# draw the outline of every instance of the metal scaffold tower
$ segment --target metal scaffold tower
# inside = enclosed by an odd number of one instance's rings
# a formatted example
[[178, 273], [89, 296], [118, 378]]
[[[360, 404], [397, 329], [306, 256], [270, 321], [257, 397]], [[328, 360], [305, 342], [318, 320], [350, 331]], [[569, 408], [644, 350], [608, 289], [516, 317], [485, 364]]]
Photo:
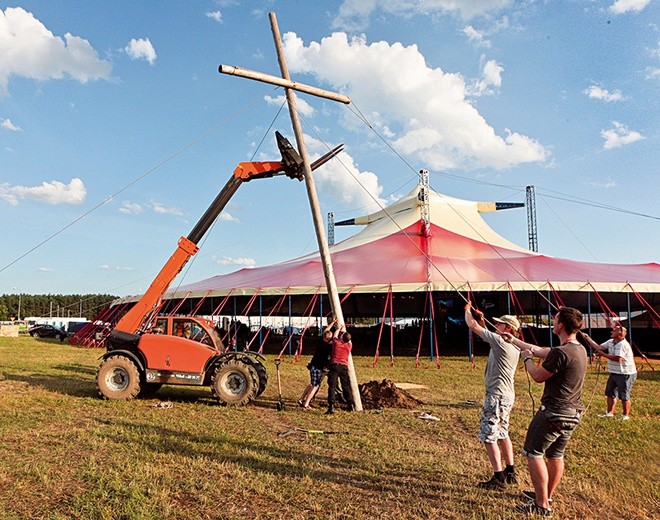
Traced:
[[334, 213], [330, 211], [327, 215], [327, 230], [328, 228], [327, 236], [328, 246], [334, 245], [335, 240], [334, 231], [335, 226], [334, 217]]
[[529, 249], [535, 252], [538, 252], [538, 244], [537, 225], [536, 216], [535, 193], [534, 186], [528, 185], [530, 186], [526, 186], [526, 204], [527, 210], [528, 232], [528, 239]]

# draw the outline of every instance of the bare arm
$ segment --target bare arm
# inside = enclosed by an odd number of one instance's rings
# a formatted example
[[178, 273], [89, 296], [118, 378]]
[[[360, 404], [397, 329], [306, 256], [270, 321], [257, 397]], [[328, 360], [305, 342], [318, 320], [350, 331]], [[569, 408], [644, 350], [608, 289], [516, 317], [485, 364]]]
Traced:
[[602, 344], [596, 343], [590, 336], [583, 332], [580, 332], [581, 335], [586, 341], [596, 352], [596, 354], [605, 358], [612, 361], [619, 362], [623, 361], [622, 357], [609, 354], [606, 347]]
[[523, 341], [509, 333], [505, 332], [501, 334], [505, 341], [511, 343], [518, 348], [524, 353], [525, 351], [529, 353], [528, 355], [540, 358], [545, 359], [550, 351], [550, 348], [546, 347], [541, 347]]
[[[471, 304], [467, 303], [465, 307], [465, 320], [466, 324], [472, 331], [480, 336], [482, 336], [484, 330], [487, 330], [473, 317], [472, 312]], [[482, 319], [483, 313], [475, 309], [475, 313], [477, 313]]]
[[331, 323], [330, 321], [324, 330], [324, 332], [329, 332], [336, 323], [336, 317]]
[[525, 354], [531, 352], [528, 350], [523, 350], [523, 362], [527, 371], [530, 376], [535, 382], [540, 383], [545, 381], [551, 377], [553, 373], [546, 370], [543, 366], [534, 364], [531, 360], [532, 360], [531, 356]]

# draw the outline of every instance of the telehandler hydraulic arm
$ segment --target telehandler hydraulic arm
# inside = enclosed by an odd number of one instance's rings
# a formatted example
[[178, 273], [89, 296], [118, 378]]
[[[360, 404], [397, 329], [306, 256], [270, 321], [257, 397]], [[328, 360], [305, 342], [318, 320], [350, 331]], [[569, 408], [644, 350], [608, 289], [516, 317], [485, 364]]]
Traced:
[[[282, 157], [281, 161], [261, 162], [242, 162], [238, 164], [229, 180], [188, 235], [179, 239], [177, 248], [158, 274], [148, 289], [141, 298], [118, 322], [111, 334], [121, 336], [125, 340], [129, 340], [140, 331], [141, 326], [147, 325], [152, 313], [157, 311], [159, 302], [169, 286], [191, 257], [199, 251], [197, 245], [243, 182], [280, 175], [285, 175], [291, 178], [300, 180], [304, 178], [303, 160], [287, 139], [276, 131], [277, 144]], [[339, 153], [344, 145], [340, 145], [310, 164], [312, 170], [316, 169]]]

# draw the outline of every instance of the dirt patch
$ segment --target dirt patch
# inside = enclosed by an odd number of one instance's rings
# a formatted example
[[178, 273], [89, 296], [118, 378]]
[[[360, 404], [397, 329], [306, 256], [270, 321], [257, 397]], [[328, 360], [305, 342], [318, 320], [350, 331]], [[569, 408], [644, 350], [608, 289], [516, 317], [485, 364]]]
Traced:
[[424, 403], [417, 399], [404, 390], [399, 388], [391, 380], [385, 379], [380, 382], [376, 381], [372, 381], [358, 385], [359, 387], [362, 403], [364, 409], [397, 408], [412, 409]]

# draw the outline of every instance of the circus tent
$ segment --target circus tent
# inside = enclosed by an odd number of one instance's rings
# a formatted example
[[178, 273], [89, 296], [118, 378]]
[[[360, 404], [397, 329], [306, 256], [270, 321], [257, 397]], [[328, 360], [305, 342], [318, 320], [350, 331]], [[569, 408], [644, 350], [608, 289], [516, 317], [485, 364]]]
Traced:
[[[394, 293], [491, 291], [555, 291], [617, 293], [660, 293], [660, 264], [613, 264], [580, 262], [536, 253], [512, 243], [494, 231], [482, 218], [481, 213], [495, 210], [495, 204], [457, 199], [428, 190], [428, 225], [424, 220], [424, 190], [418, 185], [412, 192], [379, 212], [354, 219], [355, 225], [365, 225], [359, 233], [329, 248], [339, 293], [363, 294]], [[231, 295], [306, 295], [325, 292], [325, 281], [319, 254], [315, 253], [269, 266], [243, 269], [178, 287], [176, 292], [166, 294], [167, 299], [204, 298]]]

